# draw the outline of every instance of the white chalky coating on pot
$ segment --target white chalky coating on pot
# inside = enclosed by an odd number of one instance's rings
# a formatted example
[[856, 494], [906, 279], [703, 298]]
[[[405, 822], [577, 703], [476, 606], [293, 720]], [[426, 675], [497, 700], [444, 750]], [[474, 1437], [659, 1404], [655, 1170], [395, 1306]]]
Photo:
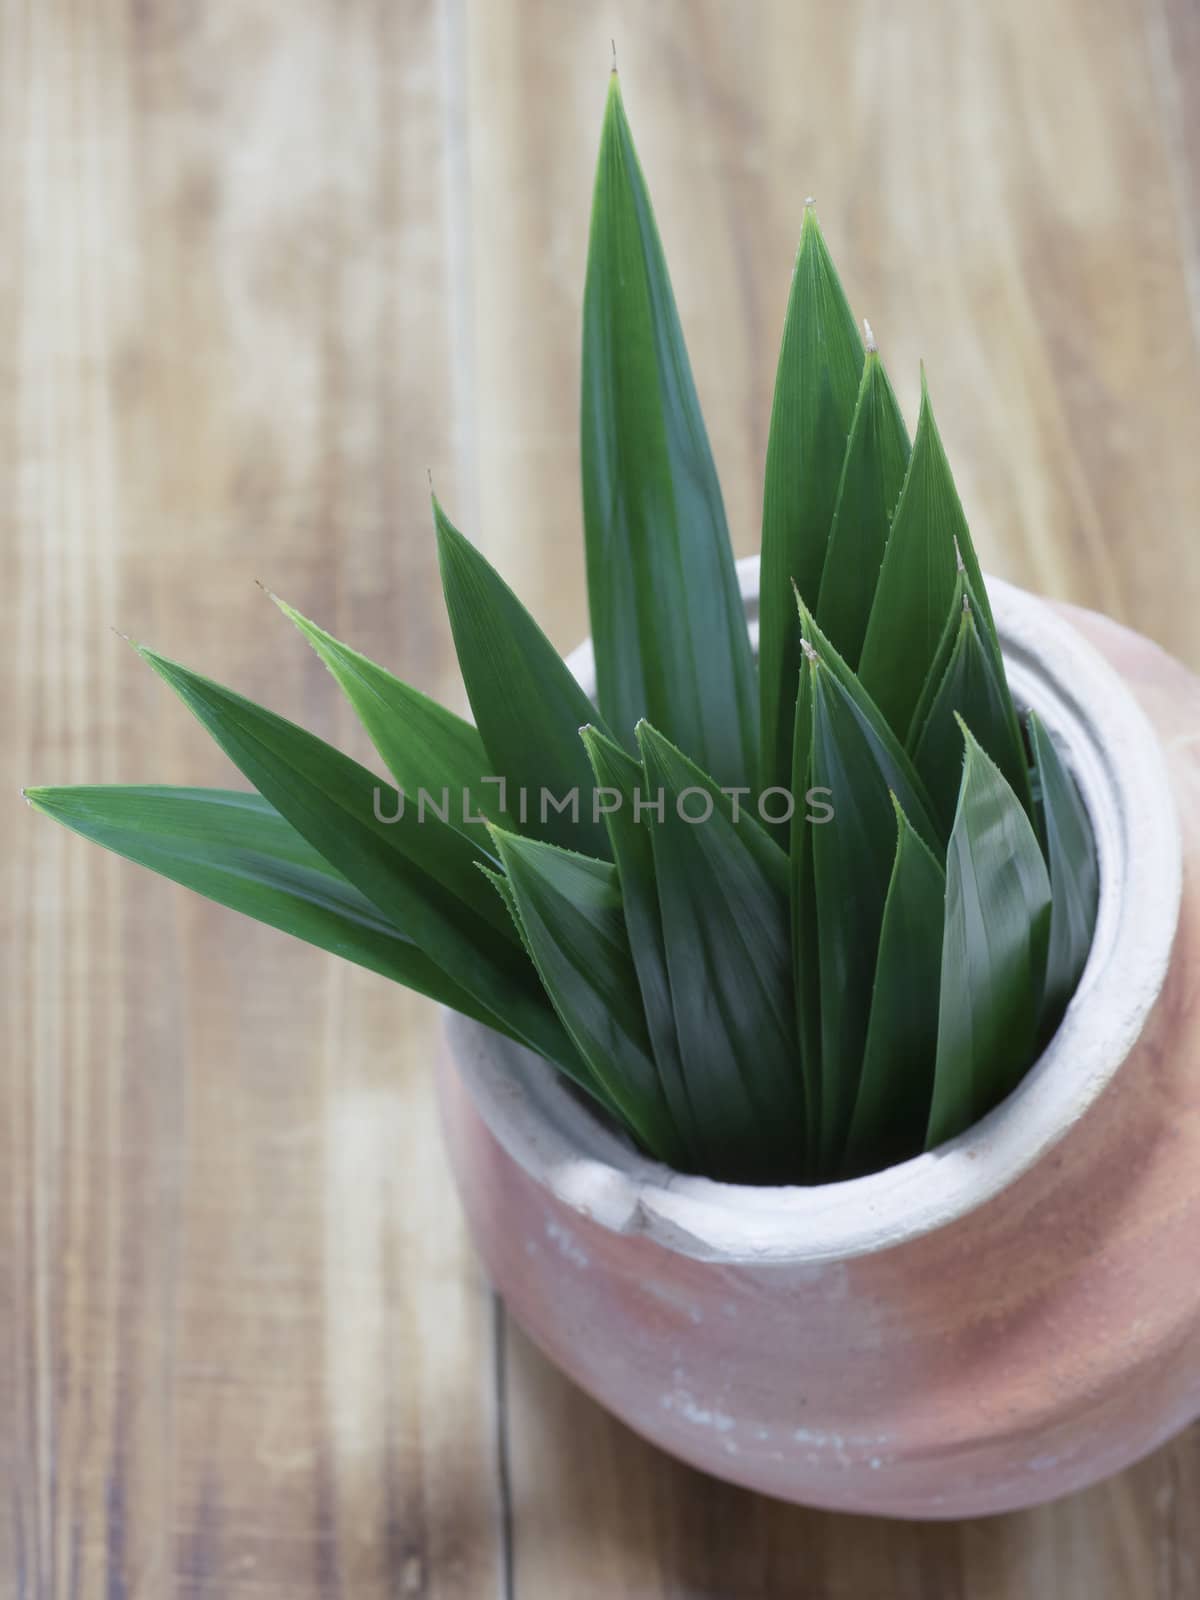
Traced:
[[703, 1312], [691, 1300], [674, 1289], [670, 1284], [648, 1279], [644, 1279], [639, 1282], [640, 1289], [662, 1303], [686, 1315], [692, 1323], [697, 1325], [703, 1322]]
[[711, 1428], [720, 1433], [727, 1433], [735, 1427], [735, 1418], [717, 1409], [709, 1409], [699, 1405], [692, 1394], [682, 1388], [663, 1394], [661, 1401], [662, 1408], [672, 1411], [697, 1427]]
[[546, 1235], [556, 1246], [560, 1254], [574, 1265], [582, 1269], [588, 1266], [589, 1258], [569, 1230], [554, 1218], [548, 1218], [545, 1225]]

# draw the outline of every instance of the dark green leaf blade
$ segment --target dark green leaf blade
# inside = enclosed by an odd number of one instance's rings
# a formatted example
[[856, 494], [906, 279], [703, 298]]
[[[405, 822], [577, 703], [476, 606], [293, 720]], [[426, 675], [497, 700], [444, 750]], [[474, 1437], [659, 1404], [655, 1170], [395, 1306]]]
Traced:
[[872, 342], [868, 347], [825, 558], [815, 614], [825, 633], [852, 669], [858, 665], [887, 542], [891, 519], [899, 498], [911, 453], [907, 430], [881, 360]]
[[622, 748], [590, 726], [581, 733], [606, 807], [605, 819], [618, 872], [628, 938], [642, 998], [652, 1050], [668, 1105], [694, 1169], [703, 1169], [704, 1162], [681, 1060], [672, 1002], [650, 833], [635, 811], [639, 800], [648, 790], [644, 768]]
[[790, 919], [796, 1025], [804, 1087], [806, 1134], [806, 1174], [819, 1173], [822, 1096], [819, 938], [813, 868], [813, 831], [829, 823], [831, 793], [817, 785], [812, 774], [812, 662], [806, 655], [799, 673], [794, 726], [792, 791], [796, 801], [790, 828]]
[[1029, 712], [1028, 725], [1039, 799], [1039, 810], [1052, 893], [1046, 979], [1039, 1033], [1044, 1040], [1057, 1026], [1083, 972], [1094, 933], [1099, 897], [1099, 873], [1094, 837], [1081, 796], [1051, 736], [1035, 713]]
[[[904, 749], [912, 756], [943, 682], [958, 640], [964, 604], [967, 594], [965, 573], [960, 562], [956, 574], [954, 587], [944, 623], [904, 741]], [[962, 751], [960, 738], [959, 753], [961, 758]]]
[[724, 784], [756, 782], [757, 734], [753, 662], [719, 487], [654, 216], [614, 73], [611, 80], [594, 193], [584, 306], [581, 450], [589, 599], [600, 708], [621, 741], [631, 747], [636, 721], [647, 716]]
[[872, 751], [874, 759], [912, 824], [930, 849], [939, 850], [942, 841], [936, 826], [931, 799], [921, 777], [881, 711], [857, 677], [823, 633], [801, 599], [799, 603], [802, 637], [837, 682]]
[[786, 313], [768, 437], [763, 508], [759, 655], [762, 785], [785, 785], [790, 781], [795, 692], [801, 659], [792, 584], [811, 607], [817, 600], [864, 360], [862, 342], [811, 204], [806, 209]]
[[955, 588], [959, 559], [981, 614], [981, 623], [994, 634], [994, 625], [973, 545], [934, 418], [923, 373], [921, 409], [909, 468], [894, 516], [861, 655], [859, 674], [865, 688], [882, 710], [899, 738], [906, 738], [916, 706], [938, 650]]
[[732, 1181], [794, 1181], [804, 1166], [803, 1094], [793, 1011], [786, 858], [745, 812], [735, 824], [728, 799], [719, 804], [708, 786], [697, 782], [694, 767], [657, 732], [643, 722], [638, 729], [650, 798], [663, 797], [662, 821], [647, 813], [681, 1058], [698, 1126], [721, 1130], [722, 1149], [712, 1153], [712, 1176]]
[[683, 1148], [662, 1091], [639, 994], [623, 913], [617, 870], [613, 865], [495, 828], [495, 842], [510, 883], [526, 939], [545, 988], [576, 1047], [606, 1095], [649, 1152], [669, 1164], [679, 1164]]
[[832, 821], [812, 829], [813, 875], [820, 979], [821, 1101], [820, 1175], [832, 1176], [841, 1166], [859, 1087], [880, 934], [894, 857], [896, 832], [889, 774], [879, 759], [879, 748], [841, 682], [813, 652], [810, 661], [812, 705], [811, 781], [831, 791]]
[[480, 813], [484, 807], [498, 815], [498, 786], [483, 786], [483, 777], [492, 775], [486, 750], [475, 727], [337, 639], [275, 595], [270, 596], [313, 647], [346, 696], [394, 778], [411, 803], [417, 804], [422, 790], [456, 830], [466, 833], [484, 853], [491, 854], [491, 842]]
[[896, 803], [897, 845], [883, 916], [860, 1081], [841, 1175], [848, 1177], [880, 1169], [920, 1153], [928, 1123], [936, 1058], [945, 889], [945, 873]]
[[958, 806], [949, 844], [935, 1081], [926, 1144], [930, 1149], [967, 1129], [1009, 1093], [1032, 1063], [1043, 987], [1051, 906], [1050, 884], [1038, 842], [1025, 811], [995, 765], [965, 727], [966, 753]]
[[[619, 1108], [585, 1059], [577, 1051], [569, 1062], [559, 1064], [572, 1080], [594, 1098], [603, 1111], [622, 1126], [625, 1120]], [[536, 969], [533, 951], [524, 926], [512, 881], [502, 871], [481, 865], [480, 872], [496, 891], [509, 913], [523, 945]]]
[[605, 827], [594, 817], [591, 769], [577, 731], [582, 725], [598, 720], [595, 708], [540, 628], [498, 573], [448, 519], [435, 498], [434, 509], [442, 583], [460, 669], [490, 765], [489, 776], [506, 780], [499, 806], [522, 832], [600, 858], [610, 851]]
[[1032, 815], [1032, 801], [1024, 750], [1003, 670], [984, 644], [969, 591], [963, 591], [956, 638], [940, 684], [914, 746], [914, 761], [933, 801], [937, 821], [948, 837], [954, 819], [962, 773], [963, 741], [957, 718], [959, 714], [1004, 776], [1028, 814]]
[[213, 901], [380, 974], [505, 1032], [503, 1024], [454, 982], [306, 842], [260, 795], [246, 792], [152, 786], [77, 786], [25, 790], [29, 804], [82, 836]]
[[296, 831], [440, 967], [523, 1042], [560, 1064], [573, 1058], [573, 1048], [547, 1002], [510, 919], [476, 868], [486, 859], [460, 834], [428, 815], [423, 821], [407, 806], [397, 815], [398, 794], [365, 768], [287, 720], [141, 646], [138, 651], [183, 700], [239, 769]]

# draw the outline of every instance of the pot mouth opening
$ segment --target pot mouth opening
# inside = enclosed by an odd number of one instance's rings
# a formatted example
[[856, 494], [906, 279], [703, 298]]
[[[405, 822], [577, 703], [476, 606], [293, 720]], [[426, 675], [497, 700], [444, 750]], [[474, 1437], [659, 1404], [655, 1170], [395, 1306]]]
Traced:
[[[456, 1060], [486, 1125], [511, 1157], [559, 1200], [615, 1232], [644, 1237], [674, 1252], [705, 1261], [815, 1264], [875, 1253], [951, 1224], [1008, 1187], [1060, 1141], [1103, 1091], [1138, 1039], [1165, 979], [1178, 920], [1182, 873], [1179, 826], [1162, 751], [1148, 720], [1118, 675], [1072, 626], [1037, 598], [997, 578], [986, 577], [1013, 696], [1021, 710], [1036, 709], [1075, 778], [1092, 826], [1099, 867], [1099, 905], [1091, 949], [1081, 979], [1055, 1034], [1010, 1095], [970, 1129], [939, 1147], [866, 1176], [809, 1186], [743, 1185], [680, 1173], [643, 1155], [544, 1059], [465, 1017], [450, 1012], [447, 1021]], [[752, 641], [757, 644], [758, 557], [737, 563]], [[567, 661], [583, 688], [594, 693], [594, 661], [588, 640]]]

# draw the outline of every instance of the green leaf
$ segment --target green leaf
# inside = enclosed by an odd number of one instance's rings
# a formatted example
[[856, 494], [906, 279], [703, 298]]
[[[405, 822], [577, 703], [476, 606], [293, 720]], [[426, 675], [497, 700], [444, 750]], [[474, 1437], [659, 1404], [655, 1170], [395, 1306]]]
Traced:
[[587, 726], [581, 733], [606, 807], [605, 819], [619, 876], [626, 927], [655, 1060], [671, 1115], [688, 1150], [690, 1168], [703, 1171], [705, 1165], [679, 1051], [649, 829], [636, 816], [637, 802], [648, 791], [643, 765], [595, 729]]
[[490, 762], [489, 776], [506, 780], [497, 805], [524, 834], [598, 857], [608, 856], [607, 832], [594, 813], [592, 771], [577, 732], [582, 725], [598, 720], [594, 706], [529, 613], [485, 558], [451, 523], [433, 499], [442, 582], [458, 660], [476, 723]]
[[843, 1177], [876, 1171], [920, 1152], [928, 1123], [937, 1050], [939, 997], [946, 874], [895, 802], [898, 833], [895, 856], [883, 915], [860, 1082], [843, 1165]]
[[504, 1025], [442, 971], [411, 940], [323, 858], [258, 793], [151, 786], [79, 787], [26, 789], [29, 804], [84, 837], [222, 905], [371, 970], [503, 1031]]
[[[824, 942], [818, 923], [813, 861], [815, 839], [832, 823], [817, 821], [800, 823], [810, 810], [800, 805], [812, 788], [823, 789], [827, 776], [812, 770], [812, 668], [808, 665], [801, 672], [796, 706], [793, 789], [798, 801], [791, 836], [792, 890], [792, 932], [798, 1029], [805, 1077], [812, 1171], [820, 1171], [834, 1148], [823, 1149], [821, 1137], [823, 1096], [821, 1082], [829, 1070], [823, 1061], [820, 953]], [[803, 640], [827, 672], [841, 699], [841, 709], [857, 726], [856, 740], [864, 746], [886, 789], [897, 795], [927, 846], [941, 848], [925, 787], [894, 734], [849, 667], [822, 632], [797, 595]], [[834, 1145], [847, 1108], [843, 1105], [830, 1135]], [[819, 804], [827, 804], [830, 796], [818, 795]], [[815, 818], [821, 814], [814, 803], [811, 814]]]
[[[821, 1094], [820, 961], [813, 864], [813, 830], [828, 825], [829, 820], [809, 820], [823, 817], [832, 796], [816, 787], [811, 768], [812, 742], [812, 665], [807, 657], [800, 668], [796, 700], [793, 745], [793, 792], [796, 802], [790, 827], [790, 915], [796, 1024], [804, 1088], [807, 1170], [814, 1174], [820, 1167]], [[809, 792], [815, 801], [810, 811]]]
[[803, 1094], [793, 1012], [786, 857], [744, 811], [736, 823], [728, 799], [718, 804], [710, 783], [700, 782], [694, 766], [644, 722], [638, 728], [650, 800], [662, 799], [662, 820], [646, 812], [653, 851], [666, 953], [681, 1057], [698, 1126], [721, 1129], [721, 1150], [712, 1154], [711, 1176], [732, 1181], [793, 1181], [804, 1167]]
[[485, 806], [496, 811], [497, 786], [484, 787], [481, 779], [492, 774], [488, 756], [475, 727], [338, 640], [276, 596], [271, 596], [282, 612], [298, 627], [337, 681], [392, 774], [412, 804], [418, 803], [422, 790], [451, 825], [468, 836], [485, 854], [491, 854], [491, 842], [479, 811]]
[[907, 816], [930, 849], [940, 851], [942, 841], [935, 823], [932, 803], [926, 787], [903, 746], [858, 678], [823, 633], [802, 600], [798, 600], [803, 640], [808, 643], [839, 686], [872, 750], [876, 762], [885, 776], [888, 788], [894, 791]]
[[864, 359], [862, 342], [811, 205], [806, 210], [787, 308], [768, 437], [763, 508], [759, 654], [762, 782], [767, 786], [789, 783], [795, 690], [800, 666], [800, 642], [796, 624], [793, 582], [810, 606], [817, 601]]
[[521, 924], [542, 981], [566, 1029], [597, 1082], [648, 1151], [669, 1164], [678, 1164], [682, 1151], [654, 1062], [625, 925], [615, 866], [495, 828], [494, 836], [519, 912]]
[[872, 345], [867, 352], [822, 573], [816, 615], [822, 628], [851, 668], [857, 667], [885, 551], [891, 518], [898, 501], [910, 456], [910, 446], [904, 422], [880, 358]]
[[407, 805], [399, 809], [397, 792], [360, 765], [287, 720], [141, 646], [138, 651], [177, 693], [247, 778], [308, 843], [429, 956], [434, 963], [501, 1021], [512, 1035], [563, 1066], [575, 1052], [547, 1003], [509, 918], [476, 869], [486, 859], [460, 833]]
[[821, 1135], [819, 1143], [819, 1173], [833, 1175], [841, 1164], [858, 1093], [883, 914], [893, 866], [896, 834], [889, 771], [880, 759], [880, 747], [839, 679], [814, 654], [810, 659], [812, 710], [811, 779], [831, 792], [834, 819], [811, 830], [820, 986], [821, 1065]]
[[611, 726], [632, 749], [635, 722], [647, 716], [724, 784], [754, 784], [758, 770], [753, 662], [719, 487], [654, 217], [614, 73], [611, 79], [594, 192], [584, 305], [581, 447], [589, 598], [600, 707]]
[[947, 835], [953, 823], [962, 773], [963, 741], [957, 718], [959, 714], [1002, 773], [1029, 815], [1033, 810], [1024, 750], [1003, 670], [982, 639], [970, 593], [964, 589], [955, 642], [942, 679], [915, 744], [915, 763], [933, 800], [937, 819]]
[[[954, 588], [938, 642], [933, 654], [904, 742], [905, 750], [912, 756], [942, 685], [958, 640], [964, 605], [967, 599], [966, 577], [960, 561], [956, 572]], [[959, 740], [960, 767], [963, 748]]]
[[1099, 876], [1094, 837], [1081, 796], [1051, 737], [1035, 713], [1029, 712], [1028, 726], [1040, 803], [1039, 811], [1052, 894], [1045, 987], [1039, 1034], [1044, 1040], [1057, 1026], [1083, 972], [1093, 937], [1099, 897]]
[[[628, 1131], [624, 1116], [604, 1085], [584, 1058], [576, 1052], [568, 1062], [559, 1064], [567, 1076], [591, 1096], [605, 1113]], [[481, 865], [479, 871], [493, 887], [507, 909], [531, 962], [536, 967], [533, 950], [526, 932], [512, 882], [502, 871]]]
[[959, 800], [948, 851], [936, 1069], [926, 1146], [931, 1149], [967, 1129], [1008, 1094], [1030, 1066], [1034, 1052], [1045, 970], [1051, 903], [1050, 883], [1035, 833], [1016, 795], [965, 725], [966, 755]]
[[959, 556], [984, 626], [994, 634], [994, 624], [972, 542], [934, 418], [923, 373], [921, 409], [910, 463], [888, 540], [859, 665], [860, 679], [901, 740], [907, 735], [918, 700], [936, 656], [955, 589]]

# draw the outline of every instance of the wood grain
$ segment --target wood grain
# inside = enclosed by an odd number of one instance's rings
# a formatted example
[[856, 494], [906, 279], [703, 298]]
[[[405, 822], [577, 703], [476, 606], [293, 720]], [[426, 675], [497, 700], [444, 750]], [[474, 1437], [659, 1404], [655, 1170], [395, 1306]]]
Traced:
[[438, 1026], [425, 1003], [104, 857], [17, 808], [21, 781], [227, 781], [223, 759], [109, 629], [139, 636], [366, 754], [327, 677], [253, 587], [257, 577], [418, 685], [461, 703], [430, 547], [425, 474], [565, 648], [586, 630], [578, 487], [579, 318], [592, 168], [612, 37], [654, 195], [740, 554], [754, 548], [774, 359], [803, 196], [813, 192], [855, 308], [870, 317], [911, 418], [921, 356], [986, 566], [1033, 587], [1110, 611], [1200, 667], [1194, 618], [1200, 590], [1200, 27], [1185, 0], [1014, 0], [1002, 7], [669, 0], [653, 7], [522, 0], [245, 0], [235, 5], [8, 0], [0, 8], [0, 575], [10, 813], [0, 886], [7, 1049], [0, 1086], [0, 1593], [23, 1597], [639, 1597], [1181, 1600], [1200, 1595], [1200, 1448], [1195, 1431], [1107, 1486], [1029, 1514], [940, 1528], [868, 1523], [783, 1507], [710, 1482], [652, 1452], [566, 1384], [498, 1317], [473, 1261], [438, 1145], [428, 1070]]

